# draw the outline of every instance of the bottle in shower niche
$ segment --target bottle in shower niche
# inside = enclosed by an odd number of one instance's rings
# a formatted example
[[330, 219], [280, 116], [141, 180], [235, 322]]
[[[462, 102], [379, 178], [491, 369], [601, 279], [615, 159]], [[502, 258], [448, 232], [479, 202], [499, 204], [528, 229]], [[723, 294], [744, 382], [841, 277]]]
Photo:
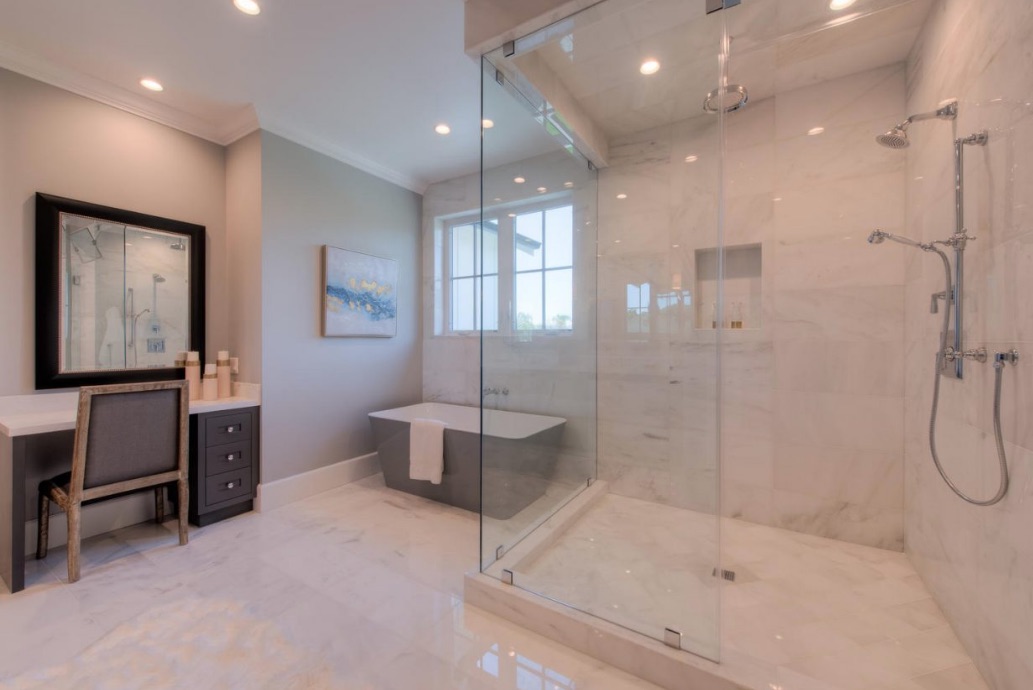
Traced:
[[218, 399], [218, 391], [217, 368], [215, 364], [210, 363], [205, 365], [205, 369], [202, 382], [202, 400], [207, 401], [214, 401]]
[[743, 329], [743, 306], [741, 301], [734, 304], [730, 326], [733, 329]]
[[216, 364], [217, 378], [217, 390], [219, 399], [224, 399], [232, 396], [231, 373], [231, 364], [229, 355], [229, 351], [218, 351], [218, 355]]
[[186, 375], [185, 377], [188, 382], [189, 392], [189, 398], [192, 402], [201, 399], [202, 394], [201, 385], [201, 378], [199, 352], [193, 351], [187, 353], [185, 367]]

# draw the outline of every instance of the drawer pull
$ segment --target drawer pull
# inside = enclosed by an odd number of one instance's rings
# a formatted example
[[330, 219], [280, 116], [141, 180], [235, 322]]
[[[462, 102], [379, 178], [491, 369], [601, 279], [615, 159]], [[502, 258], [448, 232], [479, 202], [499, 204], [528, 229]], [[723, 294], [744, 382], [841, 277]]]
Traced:
[[229, 482], [226, 486], [227, 489], [232, 489], [235, 487], [235, 483], [233, 482]]

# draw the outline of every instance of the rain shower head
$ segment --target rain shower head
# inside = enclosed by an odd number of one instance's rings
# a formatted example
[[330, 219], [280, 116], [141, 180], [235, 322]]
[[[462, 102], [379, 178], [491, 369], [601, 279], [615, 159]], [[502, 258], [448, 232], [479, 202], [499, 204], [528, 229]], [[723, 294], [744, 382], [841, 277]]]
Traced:
[[708, 93], [704, 101], [703, 110], [708, 113], [715, 114], [721, 112], [728, 113], [733, 112], [745, 106], [749, 97], [747, 89], [743, 86], [736, 84], [730, 84], [722, 88], [716, 89]]
[[930, 119], [939, 119], [954, 120], [957, 116], [957, 101], [951, 101], [934, 111], [909, 116], [905, 121], [897, 125], [885, 133], [877, 136], [875, 141], [883, 146], [894, 149], [906, 149], [910, 144], [907, 134], [908, 127], [914, 122]]
[[894, 149], [900, 149], [907, 148], [910, 144], [904, 124], [897, 126], [883, 134], [877, 136], [876, 141], [883, 146]]

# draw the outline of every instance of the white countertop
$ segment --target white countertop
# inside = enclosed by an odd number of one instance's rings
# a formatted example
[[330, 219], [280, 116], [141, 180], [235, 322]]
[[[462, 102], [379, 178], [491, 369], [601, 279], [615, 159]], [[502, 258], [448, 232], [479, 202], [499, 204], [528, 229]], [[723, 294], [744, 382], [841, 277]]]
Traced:
[[[78, 391], [43, 393], [9, 396], [0, 396], [0, 434], [11, 437], [75, 429], [78, 400]], [[236, 396], [212, 401], [190, 401], [190, 413], [195, 414], [237, 409], [260, 405], [257, 387], [246, 384], [234, 384]]]

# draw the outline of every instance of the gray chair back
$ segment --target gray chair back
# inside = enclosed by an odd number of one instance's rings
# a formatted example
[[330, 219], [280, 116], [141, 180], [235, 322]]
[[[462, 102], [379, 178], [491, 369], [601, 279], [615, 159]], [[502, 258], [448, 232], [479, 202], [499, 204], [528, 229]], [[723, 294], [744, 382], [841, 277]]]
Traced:
[[111, 484], [178, 469], [179, 456], [179, 389], [160, 389], [143, 391], [94, 393], [90, 412], [85, 463], [84, 488]]
[[185, 476], [187, 468], [189, 399], [186, 381], [122, 384], [81, 388], [78, 414], [70, 493], [79, 494], [86, 490], [88, 494], [109, 493], [99, 487], [137, 486], [145, 478], [177, 472]]

